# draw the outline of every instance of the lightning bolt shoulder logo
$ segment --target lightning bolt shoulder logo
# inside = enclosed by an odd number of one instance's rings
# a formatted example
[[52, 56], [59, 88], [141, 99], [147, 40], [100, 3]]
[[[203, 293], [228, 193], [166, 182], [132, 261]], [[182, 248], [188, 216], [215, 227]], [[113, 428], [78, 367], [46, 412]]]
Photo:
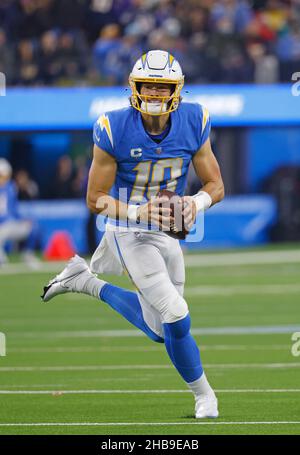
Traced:
[[101, 129], [102, 132], [104, 128], [106, 131], [112, 146], [113, 148], [113, 140], [111, 128], [109, 118], [104, 114], [102, 115], [101, 115], [98, 121], [98, 123]]
[[207, 123], [209, 117], [209, 113], [207, 109], [204, 107], [203, 106], [203, 110], [202, 127], [202, 133], [203, 133]]

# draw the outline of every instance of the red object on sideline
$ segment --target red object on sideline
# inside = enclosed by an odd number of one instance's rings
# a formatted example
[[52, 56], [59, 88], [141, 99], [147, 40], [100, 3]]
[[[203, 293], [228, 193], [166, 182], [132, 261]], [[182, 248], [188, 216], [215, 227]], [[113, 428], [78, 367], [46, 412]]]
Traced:
[[51, 237], [45, 249], [44, 254], [45, 259], [50, 260], [48, 261], [55, 260], [67, 260], [74, 256], [76, 253], [71, 236], [68, 232], [64, 231], [56, 231]]

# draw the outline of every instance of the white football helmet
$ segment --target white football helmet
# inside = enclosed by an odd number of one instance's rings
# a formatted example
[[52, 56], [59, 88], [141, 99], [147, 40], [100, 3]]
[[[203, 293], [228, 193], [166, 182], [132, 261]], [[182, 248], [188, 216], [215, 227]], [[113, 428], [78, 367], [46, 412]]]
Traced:
[[12, 174], [12, 168], [10, 164], [6, 159], [2, 158], [0, 158], [0, 176], [4, 176], [5, 177], [10, 178]]
[[[129, 83], [132, 91], [131, 100], [131, 105], [140, 112], [152, 115], [160, 115], [170, 113], [178, 108], [180, 101], [180, 95], [184, 82], [184, 78], [181, 67], [176, 59], [168, 52], [160, 50], [151, 50], [137, 60], [129, 77]], [[166, 84], [170, 84], [172, 88], [171, 96], [163, 96], [143, 95], [141, 98], [140, 89], [141, 83], [149, 83], [149, 82]]]

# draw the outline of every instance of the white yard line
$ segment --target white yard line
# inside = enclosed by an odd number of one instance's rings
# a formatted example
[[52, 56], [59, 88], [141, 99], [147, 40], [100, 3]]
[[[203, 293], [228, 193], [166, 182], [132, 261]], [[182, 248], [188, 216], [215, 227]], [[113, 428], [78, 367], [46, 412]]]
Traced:
[[[114, 352], [146, 352], [164, 352], [164, 345], [158, 345], [156, 346], [122, 346], [100, 347], [64, 347], [42, 348], [7, 348], [7, 356], [11, 353], [16, 353], [20, 354], [27, 353], [56, 353], [84, 353], [107, 352], [109, 353]], [[286, 349], [290, 349], [290, 345], [286, 345]], [[244, 348], [249, 350], [249, 346]], [[260, 349], [265, 349], [264, 345]], [[250, 349], [254, 349], [252, 345]]]
[[206, 254], [185, 255], [185, 265], [188, 267], [204, 267], [231, 266], [268, 264], [295, 263], [300, 263], [300, 250], [281, 250], [277, 251], [267, 251], [245, 252]]
[[[56, 389], [52, 390], [0, 390], [0, 395], [55, 395], [72, 394], [76, 395], [85, 394], [112, 394], [110, 395], [119, 394], [186, 394], [191, 394], [192, 392], [186, 389], [182, 390], [167, 390], [163, 389], [137, 390], [100, 390], [96, 389], [74, 390], [59, 390]], [[215, 392], [220, 394], [223, 393], [231, 394], [240, 393], [300, 393], [300, 389], [215, 389]]]
[[48, 383], [44, 384], [20, 384], [16, 385], [8, 384], [0, 384], [0, 387], [3, 387], [2, 391], [5, 390], [11, 391], [18, 390], [24, 390], [31, 389], [35, 390], [36, 388], [40, 388], [51, 387], [56, 388], [60, 387], [61, 388], [67, 387], [66, 383], [61, 384], [57, 383]]
[[30, 423], [0, 423], [0, 427], [51, 427], [60, 426], [65, 427], [100, 426], [104, 427], [111, 426], [156, 426], [171, 426], [194, 425], [263, 425], [299, 425], [300, 421], [235, 421], [219, 422], [221, 421], [200, 422], [196, 420], [192, 422], [114, 422], [110, 423], [98, 422], [52, 422]]
[[[300, 284], [289, 283], [279, 284], [270, 283], [261, 285], [259, 284], [224, 285], [216, 285], [210, 286], [206, 285], [196, 286], [185, 286], [184, 292], [184, 296], [187, 297], [199, 296], [200, 297], [204, 296], [208, 297], [212, 296], [225, 297], [236, 295], [253, 295], [257, 296], [262, 295], [275, 295], [300, 294]], [[72, 293], [74, 294], [66, 294], [65, 298], [69, 300], [78, 301], [84, 299], [88, 300], [90, 296], [79, 294]], [[239, 302], [243, 304], [243, 301]]]
[[[65, 338], [95, 338], [102, 337], [115, 338], [122, 337], [126, 338], [137, 337], [146, 337], [143, 332], [133, 329], [127, 330], [99, 330], [77, 331], [71, 331], [35, 332], [10, 332], [9, 336], [13, 339], [16, 338], [50, 339]], [[238, 335], [267, 334], [291, 334], [300, 330], [300, 323], [299, 325], [253, 326], [241, 326], [219, 327], [196, 328], [192, 329], [192, 335]]]
[[[30, 353], [36, 354], [43, 353], [84, 353], [107, 352], [151, 352], [164, 352], [165, 349], [163, 345], [158, 346], [123, 346], [101, 347], [64, 347], [42, 348], [11, 348], [7, 349], [7, 353], [19, 353], [17, 354]], [[242, 351], [257, 350], [270, 351], [268, 350], [290, 351], [291, 347], [289, 344], [275, 345], [254, 345], [250, 344], [246, 345], [233, 345], [201, 345], [201, 351]]]
[[265, 285], [254, 284], [250, 285], [248, 284], [246, 285], [230, 285], [198, 286], [189, 286], [185, 288], [184, 295], [187, 296], [222, 296], [243, 295], [241, 294], [250, 295], [265, 295], [296, 294], [300, 294], [300, 284], [263, 284]]
[[300, 331], [300, 324], [298, 325], [289, 325], [267, 326], [244, 326], [222, 327], [196, 328], [191, 331], [193, 335], [239, 335], [274, 334], [291, 334], [295, 332]]
[[[208, 267], [249, 265], [270, 264], [279, 264], [284, 263], [289, 264], [296, 263], [300, 263], [300, 250], [280, 250], [276, 251], [261, 251], [226, 253], [217, 253], [209, 254], [205, 253], [201, 254], [190, 254], [185, 255], [185, 261], [186, 267]], [[38, 270], [34, 269], [29, 269], [28, 265], [21, 263], [4, 265], [0, 270], [0, 275], [13, 275], [22, 274], [45, 273], [55, 273], [63, 269], [66, 263], [67, 262], [41, 262]]]
[[59, 262], [56, 261], [52, 262], [41, 262], [38, 266], [38, 268], [30, 268], [27, 264], [23, 263], [15, 263], [3, 265], [0, 269], [0, 276], [11, 275], [27, 274], [50, 273], [56, 273], [64, 268], [67, 262]]
[[[101, 371], [136, 370], [173, 369], [173, 366], [164, 364], [160, 365], [154, 364], [155, 365], [148, 364], [142, 365], [86, 365], [50, 366], [10, 366], [0, 367], [0, 373], [9, 372], [33, 372], [37, 371], [39, 372], [56, 371], [60, 372], [69, 371]], [[205, 364], [205, 369], [239, 369], [248, 368], [263, 369], [300, 368], [300, 359], [299, 362], [273, 363], [242, 363], [220, 364]]]
[[[271, 284], [273, 283], [261, 285], [257, 284], [225, 285], [216, 285], [210, 286], [206, 285], [196, 286], [185, 286], [184, 295], [186, 298], [191, 297], [197, 297], [202, 298], [203, 296], [208, 297], [229, 297], [237, 295], [251, 295], [256, 296], [265, 295], [280, 296], [281, 299], [283, 295], [290, 295], [295, 294], [300, 296], [300, 284], [291, 284], [287, 283], [283, 284]], [[79, 301], [83, 299], [89, 300], [89, 296], [78, 294], [66, 294], [65, 299]], [[244, 301], [240, 300], [241, 305]]]

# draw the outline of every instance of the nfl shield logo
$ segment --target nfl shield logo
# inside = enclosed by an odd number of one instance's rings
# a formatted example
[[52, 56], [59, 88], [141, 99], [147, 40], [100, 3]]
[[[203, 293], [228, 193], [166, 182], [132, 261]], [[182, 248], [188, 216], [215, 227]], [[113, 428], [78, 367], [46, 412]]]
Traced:
[[156, 149], [156, 153], [159, 154], [163, 153], [162, 152], [162, 148], [160, 147]]

